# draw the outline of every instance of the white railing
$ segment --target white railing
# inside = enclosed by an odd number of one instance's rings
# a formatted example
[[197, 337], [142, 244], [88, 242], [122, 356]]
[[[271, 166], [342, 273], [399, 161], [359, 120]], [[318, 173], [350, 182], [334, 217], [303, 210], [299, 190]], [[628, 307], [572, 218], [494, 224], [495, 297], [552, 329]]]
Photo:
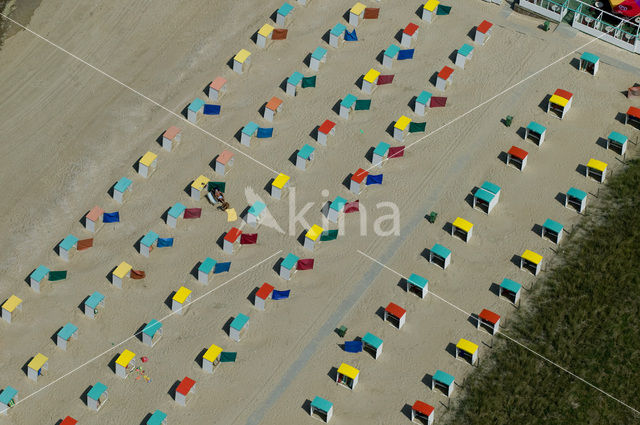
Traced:
[[569, 0], [560, 0], [556, 1], [552, 0], [520, 0], [519, 2], [521, 7], [530, 11], [548, 18], [559, 23], [564, 17], [569, 10], [566, 6]]

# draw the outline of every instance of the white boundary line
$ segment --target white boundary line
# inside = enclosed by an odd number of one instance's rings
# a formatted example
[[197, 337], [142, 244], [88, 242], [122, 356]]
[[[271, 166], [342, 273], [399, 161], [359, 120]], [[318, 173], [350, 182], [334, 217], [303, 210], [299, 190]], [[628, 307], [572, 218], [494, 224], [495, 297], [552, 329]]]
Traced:
[[215, 135], [194, 123], [191, 122], [181, 115], [169, 109], [114, 77], [63, 48], [4, 14], [0, 13], [0, 16], [4, 18], [59, 50], [65, 53], [104, 76], [127, 89], [179, 119], [197, 129], [217, 141], [223, 144], [272, 172], [276, 174], [280, 173], [258, 160], [221, 139]]
[[[122, 341], [90, 359], [44, 386], [16, 402], [12, 408], [14, 408], [20, 404], [48, 388], [70, 375], [93, 362], [99, 358], [121, 346], [134, 338], [138, 337], [142, 332], [142, 330], [128, 337]], [[253, 269], [259, 266], [281, 252], [283, 250], [279, 250], [268, 257], [257, 263], [221, 284], [196, 298], [192, 301], [182, 307], [184, 309], [202, 299]], [[177, 313], [177, 311], [173, 311], [157, 321], [162, 322]], [[7, 412], [9, 408], [0, 411], [0, 414]]]
[[[526, 350], [566, 373], [584, 383], [608, 397], [634, 412], [636, 414], [640, 414], [640, 411], [632, 407], [619, 399], [608, 393], [586, 380], [570, 371], [564, 367], [546, 357], [523, 344], [499, 330], [496, 333], [515, 343]], [[391, 272], [403, 278], [408, 280], [408, 278], [377, 260], [366, 254], [360, 250], [357, 250], [360, 254]], [[473, 316], [461, 308], [436, 294], [430, 290], [429, 294], [468, 316]]]

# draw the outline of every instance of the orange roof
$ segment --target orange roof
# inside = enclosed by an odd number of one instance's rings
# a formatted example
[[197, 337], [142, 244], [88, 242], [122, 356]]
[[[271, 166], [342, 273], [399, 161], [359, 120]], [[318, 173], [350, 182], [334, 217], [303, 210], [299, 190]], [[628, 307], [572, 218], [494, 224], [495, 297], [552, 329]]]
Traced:
[[242, 233], [242, 231], [236, 227], [232, 227], [227, 233], [224, 238], [224, 240], [234, 243]]
[[361, 183], [367, 176], [369, 173], [365, 170], [361, 168], [359, 168], [353, 175], [351, 179], [352, 180], [357, 183]]
[[631, 107], [628, 108], [627, 115], [640, 119], [640, 108], [631, 106]]
[[225, 78], [221, 77], [218, 77], [214, 79], [210, 85], [211, 88], [215, 90], [219, 90], [225, 85], [227, 81]]
[[449, 78], [454, 71], [453, 69], [447, 66], [444, 66], [440, 72], [438, 73], [438, 77], [443, 79], [446, 80]]
[[482, 33], [486, 34], [493, 25], [491, 22], [485, 20], [484, 19], [480, 25], [478, 25], [477, 30], [481, 33]]
[[270, 100], [266, 105], [266, 108], [271, 110], [275, 110], [279, 108], [283, 102], [284, 101], [274, 96]]
[[234, 155], [234, 153], [227, 150], [223, 150], [219, 155], [216, 161], [224, 165], [225, 165], [231, 160]]
[[86, 219], [93, 221], [98, 221], [100, 217], [104, 212], [104, 210], [98, 206], [94, 206], [86, 215]]
[[522, 149], [515, 146], [513, 146], [509, 149], [508, 154], [510, 155], [521, 160], [522, 160], [527, 157], [528, 153], [528, 152]]
[[573, 95], [572, 93], [562, 89], [557, 89], [554, 93], [554, 95], [556, 95], [568, 100], [570, 100], [571, 99]]
[[406, 314], [406, 310], [399, 306], [394, 303], [390, 302], [386, 308], [385, 309], [387, 312], [396, 317], [400, 318]]
[[171, 140], [175, 138], [181, 131], [180, 128], [179, 128], [175, 126], [171, 126], [164, 132], [163, 137], [167, 137], [166, 138]]

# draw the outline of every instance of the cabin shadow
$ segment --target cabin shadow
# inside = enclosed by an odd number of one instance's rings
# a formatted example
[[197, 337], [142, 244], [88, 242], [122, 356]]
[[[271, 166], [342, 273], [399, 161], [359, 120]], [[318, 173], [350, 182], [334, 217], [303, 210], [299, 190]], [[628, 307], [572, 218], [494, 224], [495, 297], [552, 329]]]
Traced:
[[474, 326], [477, 326], [477, 322], [478, 320], [477, 315], [476, 315], [472, 313], [467, 317], [467, 321]]
[[402, 39], [403, 30], [401, 29], [399, 30], [398, 30], [394, 36], [394, 39], [399, 43], [401, 43]]
[[385, 131], [389, 136], [393, 137], [394, 135], [394, 127], [396, 123], [396, 121], [392, 121], [387, 127]]
[[442, 226], [442, 230], [446, 232], [447, 234], [451, 234], [452, 228], [453, 228], [453, 224], [451, 222], [447, 221], [446, 221], [444, 225]]
[[342, 16], [342, 17], [345, 21], [349, 22], [350, 13], [350, 9], [347, 9], [345, 13]]
[[626, 119], [626, 115], [627, 114], [618, 112], [616, 115], [615, 120], [623, 124], [624, 124]]
[[117, 183], [116, 181], [108, 190], [107, 193], [109, 197], [113, 199], [114, 195], [115, 187]]
[[383, 307], [379, 307], [376, 311], [375, 313], [376, 315], [377, 316], [384, 321], [384, 315], [385, 309]]
[[499, 285], [496, 283], [492, 282], [489, 289], [490, 292], [497, 296], [499, 296]]
[[318, 137], [318, 134], [320, 126], [316, 125], [311, 131], [309, 134], [309, 135], [312, 139], [317, 141]]
[[434, 72], [430, 78], [429, 79], [429, 83], [433, 86], [435, 87], [437, 79], [438, 72]]
[[310, 63], [312, 55], [312, 53], [309, 53], [304, 57], [303, 61], [302, 61], [305, 66], [310, 67]]
[[340, 113], [340, 106], [343, 99], [341, 99], [337, 101], [332, 108], [332, 111], [337, 115], [341, 114]]
[[465, 198], [465, 202], [471, 207], [473, 207], [473, 200], [474, 196], [473, 193], [469, 193], [471, 194], [467, 194], [467, 196]]
[[112, 283], [113, 279], [113, 272], [116, 270], [117, 266], [113, 266], [106, 275], [105, 277], [108, 282], [111, 283]]
[[84, 315], [85, 310], [84, 306], [86, 302], [89, 298], [89, 296], [86, 296], [83, 300], [77, 307]]
[[430, 250], [427, 248], [425, 248], [420, 254], [420, 256], [424, 258], [425, 260], [429, 261], [429, 256]]
[[416, 9], [415, 14], [416, 15], [421, 19], [422, 19], [422, 10], [424, 9], [423, 4]]
[[457, 57], [458, 50], [456, 49], [457, 50], [453, 50], [451, 54], [448, 57], [448, 58], [451, 62], [455, 64]]
[[290, 156], [288, 159], [294, 166], [296, 166], [297, 158], [298, 154], [300, 150], [298, 149], [296, 149]]
[[84, 405], [86, 406], [87, 404], [88, 394], [91, 390], [93, 386], [91, 385], [90, 385], [83, 391], [79, 398]]
[[116, 361], [120, 355], [120, 353], [117, 353], [119, 354], [114, 355], [108, 364], [109, 369], [115, 374], [116, 372]]
[[376, 60], [379, 64], [383, 65], [384, 55], [385, 50], [381, 50], [379, 54], [376, 56]]
[[227, 335], [231, 334], [230, 333], [230, 325], [233, 321], [236, 318], [234, 317], [230, 317], [224, 324], [221, 329]]
[[59, 256], [60, 254], [60, 246], [59, 248], [60, 243], [65, 239], [62, 239], [58, 241], [52, 249], [55, 254]]
[[320, 211], [322, 215], [328, 218], [329, 211], [331, 203], [332, 202], [327, 200], [321, 208]]
[[257, 44], [258, 32], [259, 31], [255, 31], [250, 37], [251, 42], [254, 42], [252, 43]]
[[203, 357], [206, 352], [207, 352], [207, 348], [203, 348], [198, 354], [195, 358], [194, 361], [198, 367], [202, 368], [203, 366]]
[[271, 191], [272, 185], [275, 180], [275, 178], [270, 178], [266, 185], [262, 189], [270, 195], [271, 195]]
[[143, 323], [133, 334], [133, 335], [138, 341], [142, 342], [143, 340], [143, 336], [142, 332], [144, 329], [148, 324], [149, 323]]
[[415, 107], [417, 100], [417, 96], [413, 96], [410, 100], [407, 105], [412, 111], [415, 111]]
[[227, 232], [221, 234], [218, 238], [216, 242], [216, 244], [221, 248], [219, 249], [223, 249], [224, 243], [224, 237], [226, 236]]
[[172, 300], [176, 293], [176, 291], [171, 291], [170, 295], [165, 299], [164, 304], [170, 309], [172, 309]]
[[433, 375], [429, 374], [425, 374], [421, 381], [424, 385], [430, 388], [432, 383]]
[[517, 135], [523, 139], [525, 139], [526, 132], [526, 128], [521, 126], [521, 128], [520, 126], [516, 132]]
[[512, 264], [516, 265], [519, 269], [520, 267], [520, 261], [521, 257], [518, 255], [513, 255], [510, 260]]
[[248, 295], [246, 299], [253, 305], [255, 304], [255, 296], [259, 289], [258, 287], [255, 287]]
[[283, 79], [279, 86], [279, 87], [282, 91], [286, 93], [288, 78], [289, 77], [287, 77]]
[[497, 157], [501, 162], [507, 164], [508, 166], [507, 157], [507, 153], [503, 151], [501, 151], [498, 155]]
[[404, 278], [400, 278], [397, 283], [397, 285], [400, 289], [405, 290], [406, 290], [407, 286], [407, 280]]
[[142, 156], [140, 156], [132, 165], [132, 167], [134, 170], [137, 175], [139, 172], [139, 162], [142, 158]]
[[277, 274], [279, 274], [281, 265], [284, 260], [282, 257], [278, 259], [272, 268], [273, 271]]
[[171, 386], [168, 391], [167, 394], [173, 399], [175, 399], [176, 390], [180, 383], [179, 379], [178, 381], [177, 379]]
[[192, 180], [192, 182], [185, 186], [183, 190], [189, 197], [190, 199], [191, 197], [191, 185], [193, 182]]
[[200, 261], [198, 261], [191, 270], [190, 273], [190, 275], [196, 279], [198, 279], [198, 270], [200, 266], [203, 263]]
[[607, 144], [608, 140], [604, 138], [601, 137], [600, 136], [596, 142], [596, 145], [601, 147], [605, 149], [607, 149]]
[[567, 195], [561, 192], [558, 192], [554, 199], [558, 202], [562, 204], [564, 206], [566, 196]]
[[327, 376], [329, 376], [335, 383], [337, 376], [337, 371], [338, 371], [336, 367], [331, 367], [331, 368], [327, 374]]
[[259, 108], [258, 112], [261, 117], [264, 118], [267, 102], [264, 102], [260, 108]]
[[301, 407], [304, 411], [308, 413], [310, 412], [311, 400], [307, 399], [306, 399], [301, 406]]
[[373, 154], [375, 149], [374, 147], [370, 147], [367, 151], [365, 155], [365, 159], [370, 162], [373, 163]]
[[362, 90], [364, 78], [364, 75], [360, 75], [356, 81], [355, 84], [358, 89]]
[[86, 215], [90, 212], [88, 211], [86, 212], [85, 212], [79, 220], [79, 223], [84, 227], [86, 227]]
[[406, 417], [409, 419], [411, 419], [412, 406], [408, 404], [405, 403], [400, 412]]
[[147, 413], [143, 419], [140, 423], [139, 425], [145, 425], [149, 423], [148, 421], [152, 416], [152, 414], [151, 413]]
[[[542, 226], [538, 224], [534, 224], [532, 227], [531, 231], [537, 235], [538, 236], [540, 236], [542, 232]], [[519, 266], [519, 261], [518, 264]]]
[[451, 356], [455, 357], [456, 353], [456, 345], [452, 343], [448, 343], [445, 349], [445, 351], [451, 355]]
[[57, 345], [57, 334], [64, 328], [60, 327], [59, 327], [50, 338], [53, 342], [53, 343]]
[[299, 236], [298, 235], [297, 242], [302, 246], [304, 246], [305, 238], [306, 231], [302, 231]]
[[232, 70], [233, 70], [234, 60], [235, 55], [234, 54], [226, 63], [226, 65]]
[[477, 29], [477, 26], [475, 26], [467, 32], [467, 37], [473, 41], [474, 39], [475, 33]]
[[35, 271], [37, 269], [32, 269], [32, 271], [25, 277], [24, 282], [29, 286], [31, 286], [31, 276]]
[[576, 70], [580, 70], [580, 60], [578, 58], [574, 58], [570, 61], [570, 65], [574, 67]]
[[188, 109], [189, 105], [186, 105], [182, 110], [180, 113], [185, 119], [188, 119]]
[[278, 10], [277, 8], [269, 17], [269, 19], [271, 19], [275, 24], [277, 19], [277, 14]]
[[345, 179], [343, 180], [342, 185], [346, 187], [348, 189], [350, 189], [350, 182], [353, 176], [353, 173], [349, 173]]
[[328, 30], [322, 35], [321, 40], [323, 41], [327, 44], [329, 44], [330, 38], [330, 34], [331, 30]]
[[576, 172], [583, 176], [585, 176], [586, 172], [586, 166], [582, 164], [578, 164], [578, 165], [576, 168]]
[[546, 113], [550, 98], [551, 98], [551, 95], [547, 94], [544, 98], [539, 104], [538, 107], [543, 111]]
[[171, 208], [167, 208], [161, 215], [161, 217], [160, 217], [163, 223], [167, 224], [168, 214], [168, 213]]
[[[144, 237], [145, 236], [141, 236], [133, 245], [133, 246], [136, 252], [140, 253], [140, 247], [141, 241]], [[112, 269], [115, 270], [115, 269], [116, 268]]]

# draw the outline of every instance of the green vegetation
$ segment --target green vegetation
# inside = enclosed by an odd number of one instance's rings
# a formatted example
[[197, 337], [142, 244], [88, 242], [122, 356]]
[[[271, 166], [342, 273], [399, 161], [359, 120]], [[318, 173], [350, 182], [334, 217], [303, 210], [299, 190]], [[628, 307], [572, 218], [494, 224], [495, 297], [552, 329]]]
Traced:
[[[636, 409], [640, 409], [640, 392], [637, 387], [640, 376], [640, 161], [635, 160], [610, 180], [605, 191], [600, 191], [599, 205], [588, 208], [588, 213], [570, 237], [563, 241], [561, 249], [547, 275], [528, 296], [530, 302], [508, 322], [504, 333], [515, 339]], [[496, 337], [498, 342], [493, 350], [485, 350], [480, 367], [466, 379], [463, 394], [452, 406], [447, 418], [451, 424], [589, 424], [604, 423], [608, 425], [639, 423], [640, 419], [633, 411], [514, 343], [502, 337]]]

